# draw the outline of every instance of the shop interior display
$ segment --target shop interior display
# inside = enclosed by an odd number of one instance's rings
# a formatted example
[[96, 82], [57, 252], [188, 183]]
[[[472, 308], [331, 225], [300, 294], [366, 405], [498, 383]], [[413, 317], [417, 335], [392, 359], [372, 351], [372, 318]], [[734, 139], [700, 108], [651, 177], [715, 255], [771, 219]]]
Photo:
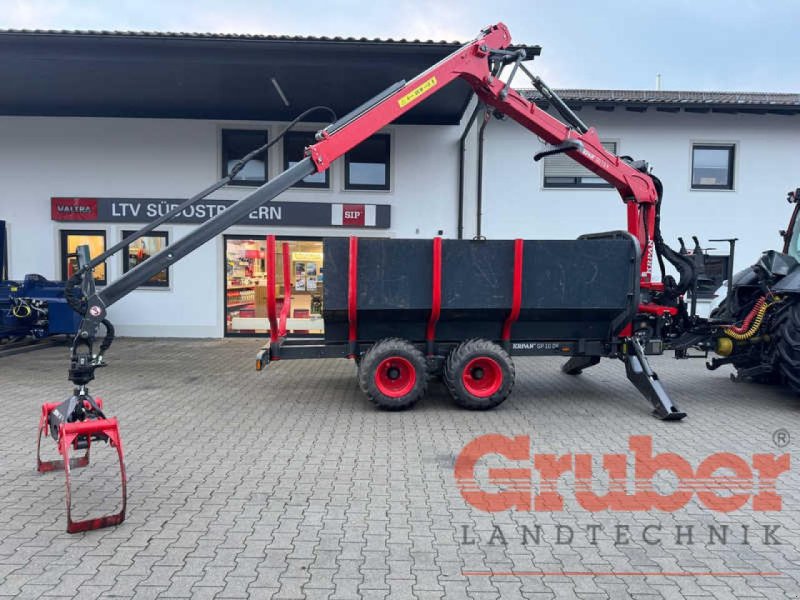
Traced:
[[[266, 297], [267, 275], [263, 266], [266, 246], [264, 238], [226, 239], [226, 271], [225, 302], [226, 334], [251, 334], [260, 335], [270, 331], [266, 318]], [[322, 241], [288, 241], [291, 253], [293, 279], [290, 290], [292, 297], [292, 319], [308, 320], [321, 317], [323, 304], [323, 274]], [[282, 300], [286, 293], [283, 274], [280, 270], [276, 275], [276, 296]], [[254, 328], [235, 327], [234, 319], [251, 319], [258, 319]], [[294, 333], [322, 333], [322, 329], [312, 329], [308, 328], [294, 329]], [[282, 245], [279, 245], [279, 256], [282, 261]]]

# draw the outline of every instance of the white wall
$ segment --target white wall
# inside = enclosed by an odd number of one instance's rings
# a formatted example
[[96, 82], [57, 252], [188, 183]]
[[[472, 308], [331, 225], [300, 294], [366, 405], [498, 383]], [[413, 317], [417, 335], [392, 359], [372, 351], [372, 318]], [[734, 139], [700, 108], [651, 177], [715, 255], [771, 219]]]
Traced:
[[[10, 278], [21, 279], [26, 273], [38, 273], [49, 278], [60, 279], [59, 234], [60, 229], [106, 229], [109, 246], [121, 239], [121, 230], [136, 228], [129, 225], [58, 223], [49, 220], [51, 196], [185, 198], [214, 181], [220, 176], [219, 132], [221, 128], [268, 128], [273, 137], [281, 127], [276, 124], [182, 120], [0, 117], [0, 218], [9, 222]], [[388, 192], [343, 192], [343, 164], [333, 165], [331, 190], [290, 190], [279, 198], [283, 201], [383, 203], [392, 204], [392, 227], [389, 231], [373, 230], [369, 235], [432, 237], [440, 230], [455, 237], [458, 127], [392, 126], [392, 190]], [[170, 268], [171, 290], [138, 289], [108, 311], [120, 335], [220, 337], [223, 333], [223, 245], [221, 237], [206, 244]], [[263, 236], [269, 233], [317, 236], [363, 234], [365, 230], [239, 227], [231, 228], [228, 233]], [[281, 143], [270, 149], [269, 168], [272, 176], [282, 169]], [[211, 197], [236, 199], [248, 193], [253, 188], [229, 187]], [[109, 282], [122, 274], [121, 256], [107, 264]], [[168, 225], [171, 242], [191, 231], [191, 226]]]
[[[665, 192], [662, 210], [662, 230], [666, 241], [676, 248], [679, 234], [691, 245], [691, 235], [696, 233], [705, 247], [709, 238], [738, 237], [736, 266], [741, 269], [755, 262], [762, 250], [782, 247], [777, 231], [786, 227], [792, 208], [785, 202], [786, 192], [800, 186], [800, 153], [796, 150], [800, 137], [800, 116], [703, 114], [689, 113], [630, 112], [620, 108], [610, 113], [588, 108], [579, 113], [582, 119], [597, 129], [601, 139], [618, 141], [618, 153], [648, 160], [664, 184]], [[616, 191], [587, 189], [555, 190], [542, 188], [542, 162], [534, 163], [532, 157], [544, 144], [513, 121], [500, 122], [493, 119], [487, 128], [484, 173], [483, 234], [490, 238], [526, 237], [545, 238], [573, 238], [583, 233], [626, 228], [626, 208]], [[735, 187], [733, 191], [712, 190], [694, 191], [690, 189], [691, 153], [692, 142], [736, 142]], [[473, 203], [467, 215], [467, 237], [475, 234], [475, 216]], [[722, 251], [727, 251], [727, 244], [711, 244]]]
[[[0, 217], [9, 223], [10, 276], [18, 279], [31, 272], [59, 279], [58, 230], [79, 225], [50, 221], [51, 196], [184, 198], [219, 177], [219, 131], [221, 127], [268, 128], [273, 137], [280, 127], [276, 124], [182, 120], [0, 117]], [[785, 192], [800, 185], [797, 142], [800, 137], [800, 116], [734, 115], [614, 111], [609, 114], [589, 108], [579, 114], [599, 131], [601, 139], [617, 140], [619, 153], [649, 160], [665, 186], [662, 227], [666, 241], [677, 247], [676, 236], [738, 237], [737, 268], [752, 264], [763, 249], [780, 247], [777, 230], [785, 227], [791, 208], [784, 202]], [[489, 238], [573, 238], [582, 233], [625, 228], [625, 207], [614, 190], [542, 190], [542, 166], [531, 158], [542, 146], [540, 140], [514, 123], [491, 120], [486, 132], [482, 234]], [[332, 166], [332, 190], [289, 190], [280, 200], [392, 204], [392, 229], [373, 232], [369, 235], [430, 238], [443, 229], [445, 237], [456, 237], [459, 127], [392, 126], [392, 192], [343, 192], [343, 164]], [[121, 335], [217, 337], [223, 335], [223, 284], [222, 239], [218, 237], [172, 267], [170, 290], [137, 290], [111, 308], [110, 314]], [[735, 191], [690, 191], [691, 142], [736, 142]], [[473, 130], [466, 153], [465, 238], [475, 236], [475, 190], [476, 134]], [[233, 227], [228, 233], [262, 236], [270, 233], [318, 236], [360, 234], [364, 230]], [[109, 244], [118, 241], [125, 225], [87, 224], [87, 228], [106, 228]], [[279, 143], [270, 153], [270, 174], [279, 173], [283, 161]], [[237, 199], [252, 189], [226, 188], [214, 197]], [[110, 281], [121, 275], [121, 256], [107, 265]], [[190, 226], [167, 226], [172, 242], [191, 230]]]

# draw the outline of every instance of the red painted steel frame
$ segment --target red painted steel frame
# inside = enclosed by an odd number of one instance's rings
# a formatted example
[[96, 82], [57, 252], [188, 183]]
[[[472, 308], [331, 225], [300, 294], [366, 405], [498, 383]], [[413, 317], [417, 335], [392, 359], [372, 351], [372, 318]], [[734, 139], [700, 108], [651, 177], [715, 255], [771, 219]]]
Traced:
[[[41, 473], [64, 469], [64, 460], [45, 461], [41, 460], [41, 438], [49, 436], [49, 429], [48, 418], [52, 410], [58, 407], [60, 403], [56, 402], [52, 403], [44, 403], [41, 408], [41, 415], [38, 429], [37, 448], [37, 470]], [[81, 468], [87, 466], [90, 460], [90, 448], [87, 447], [86, 452], [83, 456], [70, 459], [70, 468]], [[103, 402], [101, 398], [95, 398], [94, 400], [97, 406], [102, 410], [103, 406]], [[89, 403], [85, 401], [84, 406], [88, 411], [91, 407]]]
[[279, 336], [285, 336], [287, 332], [287, 319], [290, 313], [292, 295], [291, 291], [293, 286], [291, 275], [291, 259], [289, 243], [285, 242], [282, 245], [284, 286], [284, 300], [280, 315]]
[[358, 266], [358, 238], [354, 236], [349, 238], [349, 256], [348, 279], [348, 339], [351, 349], [350, 357], [352, 357], [354, 348], [357, 341], [357, 288]]
[[[426, 340], [431, 345], [435, 340], [435, 331], [436, 325], [440, 316], [441, 306], [441, 279], [442, 273], [441, 269], [442, 259], [442, 237], [435, 237], [433, 240], [432, 282], [432, 306], [426, 330]], [[433, 350], [431, 346], [429, 350], [431, 354]]]
[[276, 296], [275, 287], [276, 283], [275, 262], [275, 235], [269, 235], [266, 239], [266, 259], [267, 279], [266, 283], [267, 293], [267, 312], [270, 325], [270, 339], [272, 343], [277, 342], [279, 337], [279, 328], [276, 313]]
[[[106, 419], [93, 419], [60, 424], [58, 431], [58, 451], [63, 459], [51, 461], [42, 461], [40, 454], [41, 437], [49, 435], [48, 418], [52, 410], [58, 407], [60, 403], [44, 403], [42, 407], [37, 445], [37, 470], [42, 473], [60, 470], [65, 471], [67, 522], [67, 533], [77, 533], [117, 525], [123, 522], [125, 518], [127, 496], [123, 449], [116, 418]], [[76, 521], [72, 520], [72, 512], [70, 474], [71, 469], [86, 467], [89, 463], [93, 434], [101, 434], [106, 436], [111, 447], [115, 448], [119, 459], [121, 483], [121, 510], [116, 514]], [[79, 437], [87, 438], [87, 447], [84, 456], [70, 458], [70, 450], [76, 446]], [[95, 404], [102, 409], [103, 405], [102, 399], [96, 397]], [[90, 409], [91, 405], [85, 401], [85, 408]]]
[[510, 313], [503, 326], [501, 339], [506, 342], [510, 341], [512, 325], [518, 320], [521, 308], [522, 297], [523, 265], [523, 253], [524, 241], [521, 239], [516, 239], [514, 245], [513, 289], [512, 292], [512, 307]]
[[482, 32], [478, 38], [462, 47], [412, 80], [400, 89], [332, 133], [322, 132], [322, 139], [307, 149], [306, 153], [312, 157], [318, 171], [325, 171], [332, 162], [385, 126], [459, 77], [468, 83], [483, 102], [513, 119], [548, 143], [559, 144], [570, 139], [581, 140], [584, 149], [566, 152], [570, 157], [615, 187], [627, 205], [627, 230], [639, 240], [642, 250], [640, 279], [643, 287], [650, 287], [652, 268], [652, 237], [655, 227], [655, 208], [657, 193], [651, 177], [635, 169], [602, 147], [597, 133], [593, 128], [583, 134], [573, 130], [512, 89], [505, 89], [505, 83], [491, 75], [488, 51], [507, 49], [512, 41], [506, 25], [499, 23]]
[[[110, 418], [75, 422], [61, 424], [59, 428], [59, 450], [64, 458], [64, 468], [66, 483], [67, 533], [76, 533], [118, 525], [125, 520], [127, 495], [126, 490], [126, 479], [122, 443], [118, 428], [117, 418]], [[117, 451], [120, 466], [122, 503], [120, 511], [116, 514], [76, 521], [72, 520], [72, 513], [69, 450], [79, 436], [87, 436], [91, 441], [91, 435], [97, 433], [107, 436], [109, 444]]]

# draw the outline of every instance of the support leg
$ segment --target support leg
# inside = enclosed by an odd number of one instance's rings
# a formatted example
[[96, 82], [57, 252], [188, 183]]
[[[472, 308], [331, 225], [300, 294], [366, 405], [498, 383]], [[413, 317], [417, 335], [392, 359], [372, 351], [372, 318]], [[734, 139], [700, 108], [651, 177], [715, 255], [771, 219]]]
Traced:
[[624, 356], [627, 377], [634, 385], [654, 406], [653, 415], [662, 420], [682, 420], [687, 414], [680, 411], [671, 400], [661, 384], [656, 373], [652, 370], [637, 339], [631, 339], [630, 344], [634, 351]]
[[598, 364], [600, 361], [600, 356], [572, 356], [562, 367], [562, 371], [569, 375], [580, 375], [584, 369]]

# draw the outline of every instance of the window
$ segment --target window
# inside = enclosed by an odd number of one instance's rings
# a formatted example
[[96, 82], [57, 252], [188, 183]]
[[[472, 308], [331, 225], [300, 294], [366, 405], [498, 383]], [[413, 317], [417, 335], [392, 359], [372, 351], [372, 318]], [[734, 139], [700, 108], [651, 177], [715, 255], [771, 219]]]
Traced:
[[[603, 179], [579, 164], [564, 153], [545, 157], [543, 170], [544, 174], [543, 188], [608, 188], [613, 187]], [[617, 142], [603, 141], [602, 145], [605, 149], [613, 154], [617, 154]]]
[[[127, 250], [123, 255], [123, 273], [127, 272], [162, 250], [168, 245], [168, 236], [167, 232], [152, 232], [135, 240], [129, 245]], [[169, 271], [167, 267], [149, 279], [146, 283], [142, 284], [143, 287], [169, 287]], [[133, 231], [122, 231], [123, 239], [133, 234]]]
[[[225, 293], [224, 312], [226, 336], [262, 336], [269, 332], [267, 301], [267, 285], [274, 285], [276, 292], [276, 310], [280, 315], [288, 291], [291, 295], [291, 301], [288, 307], [288, 330], [294, 336], [312, 335], [317, 336], [325, 332], [322, 317], [324, 294], [323, 242], [318, 239], [293, 237], [289, 239], [279, 237], [276, 246], [276, 262], [275, 281], [270, 283], [267, 279], [265, 238], [240, 235], [224, 236], [224, 257], [226, 266], [224, 283]], [[284, 250], [288, 246], [289, 282], [284, 281]]]
[[[77, 257], [69, 255], [75, 254], [78, 246], [87, 245], [90, 251], [90, 260], [106, 251], [106, 233], [102, 230], [61, 230], [61, 257], [62, 279], [66, 281], [78, 271]], [[106, 266], [105, 262], [93, 268], [93, 274], [96, 285], [106, 285]]]
[[734, 166], [735, 146], [731, 144], [693, 144], [692, 149], [692, 189], [710, 189], [733, 190]]
[[386, 134], [376, 134], [367, 139], [345, 155], [345, 190], [390, 190], [390, 136]]
[[[284, 170], [296, 165], [304, 156], [304, 148], [315, 143], [314, 132], [289, 132], [284, 135], [283, 144]], [[303, 188], [329, 188], [329, 169], [321, 173], [318, 172], [308, 176], [293, 186]]]
[[[223, 129], [221, 133], [222, 177], [227, 176], [234, 164], [249, 153], [267, 143], [267, 132], [256, 130], [241, 130]], [[267, 159], [266, 151], [251, 160], [234, 178], [235, 185], [259, 186], [265, 183], [267, 179]]]

